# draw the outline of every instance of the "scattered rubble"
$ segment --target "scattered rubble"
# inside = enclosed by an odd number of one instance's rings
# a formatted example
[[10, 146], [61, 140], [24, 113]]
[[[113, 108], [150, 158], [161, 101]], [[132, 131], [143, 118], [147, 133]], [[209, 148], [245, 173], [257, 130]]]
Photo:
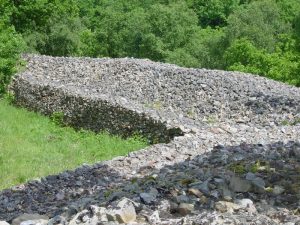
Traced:
[[[300, 118], [300, 90], [296, 88], [260, 77], [239, 73], [181, 68], [173, 65], [157, 63], [147, 60], [125, 59], [54, 58], [43, 56], [28, 56], [29, 63], [27, 70], [14, 79], [11, 89], [15, 94], [17, 104], [48, 114], [58, 111], [63, 111], [69, 124], [97, 130], [111, 126], [113, 132], [119, 133], [134, 132], [139, 129], [153, 143], [160, 143], [127, 155], [93, 165], [84, 165], [72, 171], [66, 171], [57, 175], [53, 175], [2, 191], [0, 195], [0, 225], [7, 225], [5, 221], [13, 225], [83, 225], [152, 224], [169, 225], [226, 224], [300, 224], [300, 124], [293, 122]], [[84, 125], [84, 117], [90, 118]], [[105, 116], [106, 122], [100, 123]]]

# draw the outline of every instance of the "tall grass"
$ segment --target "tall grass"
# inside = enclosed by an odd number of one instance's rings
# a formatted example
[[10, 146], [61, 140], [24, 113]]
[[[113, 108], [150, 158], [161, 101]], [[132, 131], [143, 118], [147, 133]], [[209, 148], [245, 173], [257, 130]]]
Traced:
[[86, 131], [77, 132], [73, 129], [68, 127], [59, 127], [49, 119], [33, 112], [29, 112], [23, 109], [13, 107], [5, 100], [0, 100], [0, 189], [6, 188], [28, 181], [28, 180], [60, 172], [68, 169], [72, 169], [84, 163], [94, 163], [98, 161], [109, 159], [145, 147], [148, 144], [140, 138], [130, 138], [125, 140], [105, 133], [100, 134], [96, 134]]

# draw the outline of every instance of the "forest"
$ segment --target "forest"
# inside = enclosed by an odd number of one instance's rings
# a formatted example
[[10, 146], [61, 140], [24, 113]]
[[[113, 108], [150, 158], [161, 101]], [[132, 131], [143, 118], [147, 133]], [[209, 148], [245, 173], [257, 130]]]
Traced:
[[253, 73], [300, 87], [300, 0], [142, 0], [0, 0], [0, 94], [4, 92], [12, 76], [22, 64], [20, 57], [20, 53], [35, 53], [56, 56], [123, 57], [147, 58], [156, 61], [171, 63], [187, 67], [218, 69]]

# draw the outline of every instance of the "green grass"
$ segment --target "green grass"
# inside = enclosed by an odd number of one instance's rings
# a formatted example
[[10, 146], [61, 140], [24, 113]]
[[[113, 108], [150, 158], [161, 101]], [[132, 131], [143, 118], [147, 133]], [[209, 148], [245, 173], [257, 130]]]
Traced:
[[148, 144], [140, 138], [130, 138], [126, 140], [105, 133], [101, 134], [96, 134], [86, 131], [77, 132], [73, 129], [69, 127], [59, 127], [49, 119], [36, 113], [26, 111], [26, 110], [14, 107], [8, 104], [6, 100], [0, 100], [0, 189], [8, 188], [12, 186], [25, 182], [29, 180], [60, 172], [68, 169], [72, 169], [84, 163], [94, 163], [103, 160], [110, 159], [116, 156], [125, 155], [129, 152], [143, 148]]

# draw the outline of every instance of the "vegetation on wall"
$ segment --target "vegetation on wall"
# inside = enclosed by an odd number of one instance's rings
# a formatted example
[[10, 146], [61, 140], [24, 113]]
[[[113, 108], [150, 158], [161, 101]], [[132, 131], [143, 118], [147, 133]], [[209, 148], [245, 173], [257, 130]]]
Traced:
[[172, 63], [188, 67], [201, 67], [243, 71], [257, 74], [295, 85], [300, 86], [300, 1], [296, 0], [147, 0], [143, 1], [105, 0], [0, 0], [0, 93], [3, 93], [11, 75], [15, 72], [16, 63], [21, 52], [34, 52], [56, 56], [126, 57], [147, 58], [157, 61]]

